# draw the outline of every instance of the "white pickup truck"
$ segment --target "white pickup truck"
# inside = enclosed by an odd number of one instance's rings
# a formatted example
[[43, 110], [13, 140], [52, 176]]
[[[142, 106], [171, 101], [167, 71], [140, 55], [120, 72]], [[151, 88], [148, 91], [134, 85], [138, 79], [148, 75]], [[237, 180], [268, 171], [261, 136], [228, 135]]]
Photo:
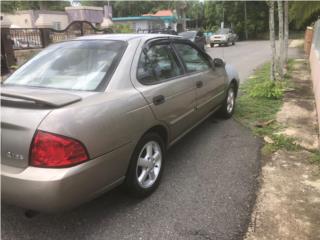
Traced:
[[229, 45], [230, 42], [233, 46], [234, 45], [238, 38], [237, 34], [235, 34], [233, 30], [229, 28], [218, 29], [217, 33], [213, 34], [210, 38], [210, 46], [213, 47], [214, 47], [215, 44], [222, 45]]

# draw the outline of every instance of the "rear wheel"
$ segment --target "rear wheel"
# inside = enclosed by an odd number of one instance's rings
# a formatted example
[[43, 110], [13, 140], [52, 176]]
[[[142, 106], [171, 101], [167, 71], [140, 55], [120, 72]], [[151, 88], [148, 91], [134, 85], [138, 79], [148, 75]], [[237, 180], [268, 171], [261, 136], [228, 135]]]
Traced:
[[137, 197], [145, 197], [149, 195], [158, 187], [161, 177], [163, 171], [164, 163], [164, 144], [162, 138], [158, 134], [154, 133], [148, 133], [140, 140], [136, 147], [131, 160], [126, 179], [125, 184], [127, 188], [131, 194]]
[[236, 85], [233, 83], [232, 82], [228, 89], [226, 98], [225, 99], [218, 113], [219, 113], [220, 116], [226, 119], [231, 118], [234, 112], [235, 107], [236, 89]]

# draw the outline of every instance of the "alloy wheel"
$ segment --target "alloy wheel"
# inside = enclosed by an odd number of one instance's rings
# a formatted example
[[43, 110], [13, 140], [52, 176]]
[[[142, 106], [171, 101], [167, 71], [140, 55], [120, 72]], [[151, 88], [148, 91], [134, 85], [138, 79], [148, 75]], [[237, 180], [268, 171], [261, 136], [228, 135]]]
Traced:
[[162, 163], [162, 151], [160, 145], [155, 141], [148, 141], [143, 147], [139, 154], [137, 163], [136, 172], [137, 181], [140, 186], [144, 188], [150, 188], [156, 181], [159, 175]]

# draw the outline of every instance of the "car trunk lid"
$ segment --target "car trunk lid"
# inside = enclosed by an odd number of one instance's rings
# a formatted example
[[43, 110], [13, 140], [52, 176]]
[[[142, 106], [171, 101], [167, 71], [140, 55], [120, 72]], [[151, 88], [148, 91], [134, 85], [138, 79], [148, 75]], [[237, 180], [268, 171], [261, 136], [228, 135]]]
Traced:
[[29, 161], [30, 147], [35, 133], [38, 127], [48, 114], [55, 109], [81, 101], [82, 97], [81, 94], [71, 94], [66, 91], [41, 89], [27, 88], [23, 87], [3, 86], [1, 90], [1, 134], [1, 154], [2, 164], [19, 168], [24, 168], [28, 166]]

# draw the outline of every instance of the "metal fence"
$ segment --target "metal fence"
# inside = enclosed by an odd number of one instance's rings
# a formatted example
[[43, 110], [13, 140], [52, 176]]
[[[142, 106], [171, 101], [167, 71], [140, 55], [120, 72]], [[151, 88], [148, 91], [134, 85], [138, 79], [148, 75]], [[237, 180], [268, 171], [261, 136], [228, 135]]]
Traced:
[[67, 28], [63, 30], [46, 29], [48, 33], [49, 37], [48, 36], [49, 43], [46, 42], [46, 39], [43, 39], [42, 29], [36, 28], [18, 28], [10, 29], [10, 38], [12, 42], [13, 48], [14, 50], [29, 49], [43, 48], [51, 43], [55, 43], [76, 38], [77, 37], [85, 35], [108, 33], [113, 32], [109, 29], [99, 29], [93, 26], [90, 22], [84, 21], [76, 21], [69, 24]]
[[42, 45], [40, 31], [39, 29], [18, 28], [17, 28], [13, 29], [10, 29], [10, 38], [12, 42], [13, 48], [14, 50], [25, 49], [29, 49], [40, 48], [44, 47]]
[[1, 75], [8, 73], [10, 71], [10, 67], [16, 64], [17, 60], [15, 56], [18, 51], [28, 49], [36, 49], [43, 48], [53, 43], [59, 42], [75, 38], [79, 36], [95, 34], [101, 34], [112, 33], [112, 29], [100, 29], [93, 26], [90, 22], [84, 21], [74, 21], [68, 25], [66, 29], [62, 30], [57, 30], [50, 28], [17, 28], [11, 29], [7, 27], [1, 27]]

